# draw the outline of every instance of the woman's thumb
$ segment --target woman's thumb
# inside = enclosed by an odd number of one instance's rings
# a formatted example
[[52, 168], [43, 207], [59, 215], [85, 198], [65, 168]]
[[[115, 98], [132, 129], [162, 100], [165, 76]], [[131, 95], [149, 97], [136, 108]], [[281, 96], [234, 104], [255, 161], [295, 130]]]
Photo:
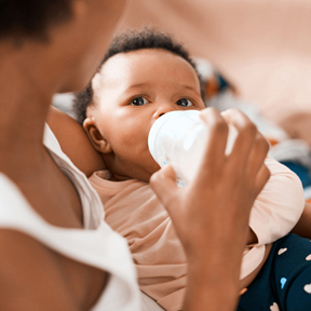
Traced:
[[176, 194], [179, 188], [177, 187], [176, 180], [176, 176], [174, 170], [171, 165], [167, 165], [152, 175], [150, 179], [150, 185], [160, 201], [162, 202], [165, 207], [169, 209], [173, 200], [174, 200]]

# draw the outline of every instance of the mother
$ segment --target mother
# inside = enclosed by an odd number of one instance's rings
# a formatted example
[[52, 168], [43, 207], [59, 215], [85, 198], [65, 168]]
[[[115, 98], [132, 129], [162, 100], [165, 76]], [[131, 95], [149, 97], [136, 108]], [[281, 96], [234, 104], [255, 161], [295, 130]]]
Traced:
[[[45, 124], [53, 94], [57, 92], [76, 91], [84, 87], [91, 78], [107, 47], [125, 5], [126, 0], [0, 0], [0, 103], [2, 112], [0, 116], [0, 281], [0, 310], [7, 310], [140, 310], [141, 299], [135, 278], [135, 273], [125, 242], [105, 224], [102, 206], [85, 177], [78, 171], [61, 150], [53, 134]], [[263, 163], [267, 150], [267, 145], [257, 134], [255, 127], [240, 113], [225, 116], [240, 129], [236, 152], [226, 159], [224, 152], [228, 130], [225, 120], [216, 110], [205, 111], [205, 117], [209, 120], [212, 143], [217, 141], [217, 148], [208, 146], [201, 173], [187, 189], [176, 189], [171, 168], [158, 172], [152, 179], [152, 185], [170, 213], [189, 260], [189, 280], [184, 310], [234, 310], [238, 299], [238, 281], [242, 253], [246, 238], [249, 212], [253, 201], [268, 179], [269, 173]], [[215, 183], [212, 191], [206, 191], [204, 186], [212, 177]], [[234, 234], [236, 238], [234, 245], [230, 238]], [[222, 167], [222, 177], [217, 173]], [[197, 226], [198, 218], [203, 226]], [[174, 213], [176, 205], [180, 212]], [[224, 186], [228, 195], [224, 195]], [[216, 221], [222, 217], [222, 223]], [[223, 205], [218, 204], [220, 198]]]

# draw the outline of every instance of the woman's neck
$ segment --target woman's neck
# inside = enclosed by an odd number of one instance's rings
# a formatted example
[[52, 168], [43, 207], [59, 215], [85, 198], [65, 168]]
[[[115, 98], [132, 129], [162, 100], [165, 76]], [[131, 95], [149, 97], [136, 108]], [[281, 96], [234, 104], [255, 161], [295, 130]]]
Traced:
[[29, 70], [29, 66], [25, 65], [25, 60], [21, 61], [21, 56], [11, 48], [10, 54], [10, 48], [2, 45], [0, 49], [0, 108], [2, 111], [0, 114], [0, 171], [3, 172], [17, 163], [32, 164], [44, 150], [42, 142], [44, 129], [44, 124], [47, 117], [51, 100], [53, 93], [53, 88], [49, 88], [39, 81], [38, 74]]

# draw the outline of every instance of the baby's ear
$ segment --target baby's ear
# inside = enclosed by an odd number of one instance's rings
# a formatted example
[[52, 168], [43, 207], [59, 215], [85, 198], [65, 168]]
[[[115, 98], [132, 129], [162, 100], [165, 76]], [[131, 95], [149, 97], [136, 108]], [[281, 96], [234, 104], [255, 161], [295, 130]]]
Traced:
[[98, 129], [94, 119], [91, 116], [90, 118], [86, 118], [83, 123], [83, 127], [87, 134], [87, 135], [93, 146], [97, 151], [104, 154], [111, 153], [112, 149], [110, 145], [107, 141], [102, 135], [100, 131]]

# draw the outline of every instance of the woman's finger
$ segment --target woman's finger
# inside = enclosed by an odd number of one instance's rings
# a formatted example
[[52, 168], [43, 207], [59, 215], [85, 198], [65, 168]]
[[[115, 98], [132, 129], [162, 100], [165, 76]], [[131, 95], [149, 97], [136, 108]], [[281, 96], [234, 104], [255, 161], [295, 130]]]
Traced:
[[200, 167], [197, 177], [204, 182], [209, 182], [205, 179], [212, 173], [216, 173], [222, 169], [225, 159], [225, 152], [227, 143], [228, 131], [228, 125], [221, 115], [219, 111], [213, 108], [208, 108], [201, 112], [200, 116], [207, 126], [207, 137]]
[[230, 109], [223, 112], [222, 115], [223, 117], [228, 123], [233, 125], [237, 132], [233, 146], [229, 156], [233, 166], [237, 169], [245, 164], [252, 149], [255, 142], [255, 138], [258, 132], [256, 127], [246, 115], [240, 111], [236, 109]]
[[169, 214], [173, 208], [176, 196], [179, 195], [179, 189], [176, 183], [176, 176], [174, 170], [171, 165], [167, 165], [152, 175], [150, 179], [149, 183], [151, 187], [159, 199], [167, 209]]
[[268, 141], [264, 138], [262, 134], [258, 132], [256, 136], [255, 142], [251, 151], [248, 158], [248, 175], [250, 178], [250, 180], [254, 180], [258, 172], [262, 166], [264, 161], [266, 158], [270, 147]]
[[271, 174], [269, 169], [268, 168], [264, 163], [259, 170], [255, 179], [255, 183], [254, 192], [255, 197], [254, 200], [257, 197], [264, 187], [269, 179]]

